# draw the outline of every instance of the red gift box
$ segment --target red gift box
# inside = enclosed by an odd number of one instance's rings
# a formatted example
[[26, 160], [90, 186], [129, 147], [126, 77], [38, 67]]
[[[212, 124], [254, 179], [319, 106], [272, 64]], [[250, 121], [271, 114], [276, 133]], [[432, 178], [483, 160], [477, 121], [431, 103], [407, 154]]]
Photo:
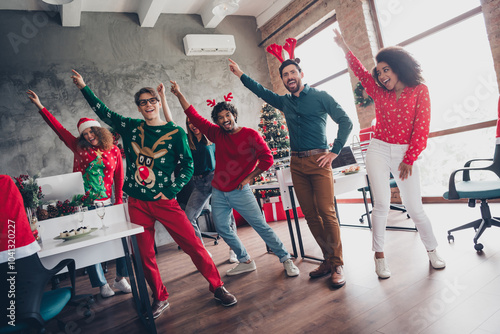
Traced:
[[[263, 209], [265, 216], [266, 222], [278, 221], [282, 220], [286, 220], [286, 214], [281, 200], [281, 196], [276, 196], [278, 197], [274, 197], [268, 198], [269, 202], [263, 204]], [[300, 207], [297, 207], [297, 213], [299, 218], [303, 218], [304, 216], [302, 212]], [[292, 219], [294, 218], [292, 209], [290, 212], [290, 218]]]

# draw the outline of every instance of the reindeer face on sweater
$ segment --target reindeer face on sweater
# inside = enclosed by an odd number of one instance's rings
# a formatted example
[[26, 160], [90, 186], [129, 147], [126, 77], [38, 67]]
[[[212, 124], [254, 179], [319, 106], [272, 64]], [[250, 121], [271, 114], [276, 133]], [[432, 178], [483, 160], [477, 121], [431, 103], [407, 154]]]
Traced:
[[154, 187], [156, 181], [156, 177], [154, 171], [154, 166], [155, 160], [165, 155], [168, 151], [167, 149], [163, 149], [156, 151], [157, 147], [164, 144], [166, 140], [171, 140], [173, 134], [177, 133], [178, 129], [172, 131], [159, 138], [154, 144], [152, 148], [144, 147], [144, 132], [143, 123], [137, 128], [140, 132], [139, 136], [141, 139], [141, 147], [138, 143], [132, 142], [131, 144], [137, 156], [136, 163], [137, 168], [134, 175], [136, 182], [140, 185], [150, 189]]

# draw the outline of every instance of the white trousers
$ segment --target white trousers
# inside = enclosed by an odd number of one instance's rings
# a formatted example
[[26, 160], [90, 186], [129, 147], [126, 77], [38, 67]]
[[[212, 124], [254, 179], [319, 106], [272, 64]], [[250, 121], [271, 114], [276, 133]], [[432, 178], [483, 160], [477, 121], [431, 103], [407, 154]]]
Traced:
[[420, 234], [421, 239], [425, 247], [428, 251], [433, 250], [437, 247], [437, 241], [434, 235], [430, 221], [423, 209], [420, 186], [420, 177], [417, 162], [413, 163], [412, 175], [403, 181], [399, 177], [398, 166], [402, 162], [409, 145], [390, 144], [376, 139], [372, 139], [368, 148], [366, 156], [366, 166], [370, 184], [370, 189], [374, 205], [372, 213], [372, 250], [376, 252], [383, 252], [388, 214], [390, 209], [390, 199], [391, 195], [390, 184], [390, 173], [392, 173], [398, 186], [403, 203], [406, 208], [408, 213], [415, 224]]

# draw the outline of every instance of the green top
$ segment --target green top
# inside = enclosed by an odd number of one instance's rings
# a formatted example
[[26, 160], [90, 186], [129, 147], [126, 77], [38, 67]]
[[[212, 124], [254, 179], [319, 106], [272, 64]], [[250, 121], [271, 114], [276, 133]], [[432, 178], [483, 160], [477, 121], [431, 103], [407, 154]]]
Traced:
[[[108, 109], [104, 103], [100, 101], [87, 85], [81, 91], [87, 101], [99, 118], [121, 135], [125, 149], [126, 163], [126, 170], [123, 189], [130, 197], [145, 201], [155, 201], [154, 197], [160, 193], [172, 200], [191, 178], [194, 170], [192, 157], [187, 140], [187, 136], [184, 130], [172, 122], [159, 126], [148, 126], [144, 120], [124, 117]], [[176, 179], [172, 175], [178, 163], [180, 168]]]
[[329, 149], [326, 133], [327, 116], [329, 115], [334, 122], [338, 124], [338, 131], [332, 147], [331, 152], [338, 154], [345, 144], [352, 129], [352, 122], [340, 105], [327, 93], [311, 87], [306, 84], [298, 97], [291, 94], [279, 95], [265, 88], [244, 73], [241, 78], [242, 83], [255, 94], [271, 105], [280, 110], [284, 113], [289, 130], [291, 151], [306, 151], [314, 149]]

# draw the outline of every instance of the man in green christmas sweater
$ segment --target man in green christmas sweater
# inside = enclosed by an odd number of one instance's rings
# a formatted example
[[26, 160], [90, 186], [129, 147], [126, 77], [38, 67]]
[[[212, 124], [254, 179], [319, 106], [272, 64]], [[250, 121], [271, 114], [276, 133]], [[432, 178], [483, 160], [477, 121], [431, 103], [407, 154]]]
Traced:
[[[144, 119], [135, 119], [121, 116], [107, 108], [86, 85], [81, 75], [73, 70], [72, 79], [96, 114], [106, 123], [114, 128], [122, 137], [125, 150], [127, 166], [123, 190], [130, 196], [128, 205], [131, 221], [144, 227], [145, 231], [137, 236], [140, 254], [146, 279], [153, 293], [154, 300], [152, 306], [154, 319], [158, 317], [169, 305], [167, 300], [169, 295], [162, 281], [156, 260], [154, 249], [154, 226], [156, 219], [165, 227], [174, 240], [191, 258], [197, 268], [210, 284], [210, 291], [214, 293], [214, 297], [225, 306], [236, 305], [237, 299], [226, 290], [214, 262], [195, 233], [190, 222], [174, 197], [190, 179], [194, 170], [192, 157], [184, 130], [173, 123], [163, 121], [159, 116], [159, 110], [162, 106], [156, 91], [150, 87], [141, 88], [134, 96], [137, 107]], [[172, 180], [172, 174], [178, 162], [181, 168], [178, 177]]]

